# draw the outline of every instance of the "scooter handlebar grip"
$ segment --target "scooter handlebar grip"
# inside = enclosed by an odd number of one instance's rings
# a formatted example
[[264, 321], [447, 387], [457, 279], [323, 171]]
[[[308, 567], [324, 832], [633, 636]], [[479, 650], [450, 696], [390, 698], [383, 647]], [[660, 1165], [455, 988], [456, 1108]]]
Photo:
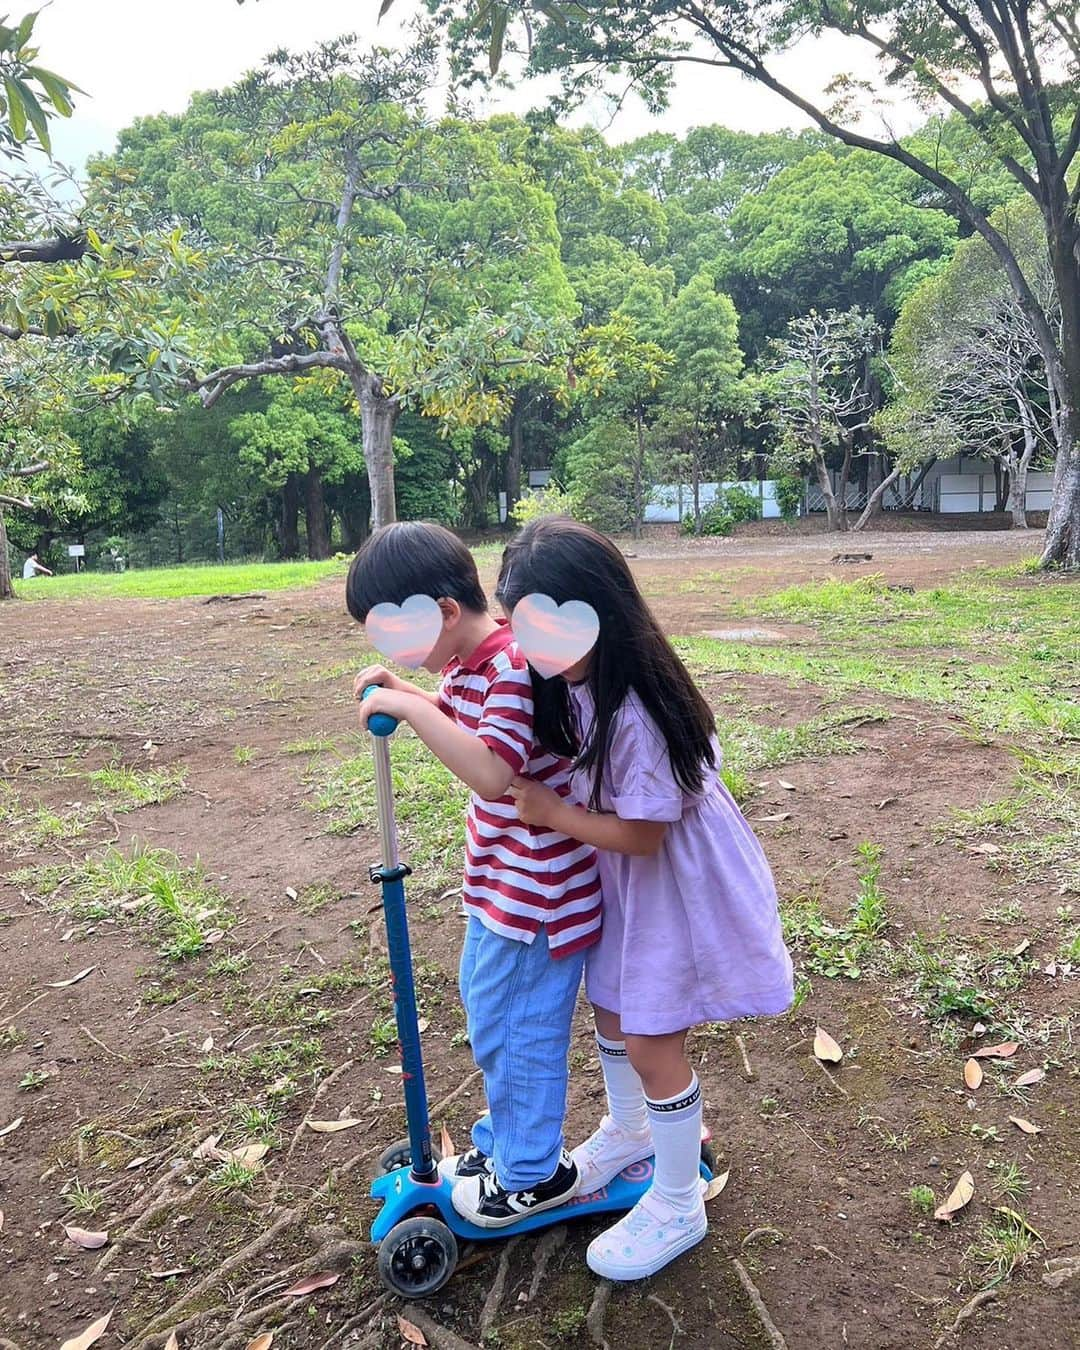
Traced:
[[[398, 727], [398, 719], [383, 713], [376, 713], [369, 718], [367, 725], [368, 729], [374, 736], [385, 737], [392, 735]], [[373, 684], [366, 687], [360, 698], [365, 699], [373, 692], [382, 686]]]

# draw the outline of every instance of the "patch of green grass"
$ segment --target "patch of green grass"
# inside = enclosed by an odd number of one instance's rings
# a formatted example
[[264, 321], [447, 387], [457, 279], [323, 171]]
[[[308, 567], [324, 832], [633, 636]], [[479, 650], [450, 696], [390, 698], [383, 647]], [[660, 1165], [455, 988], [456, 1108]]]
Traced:
[[173, 853], [134, 846], [129, 855], [109, 846], [101, 855], [88, 857], [74, 867], [27, 869], [15, 874], [19, 884], [31, 886], [40, 895], [48, 895], [48, 904], [81, 919], [113, 918], [118, 922], [142, 923], [158, 933], [162, 940], [161, 955], [178, 962], [204, 951], [213, 932], [228, 929], [234, 922], [224, 897], [208, 883], [200, 867], [183, 867]]
[[156, 598], [168, 599], [216, 594], [238, 594], [251, 591], [274, 591], [313, 585], [328, 576], [343, 575], [349, 563], [344, 559], [333, 559], [323, 562], [299, 562], [195, 565], [179, 567], [130, 570], [123, 573], [85, 572], [48, 578], [40, 577], [31, 582], [15, 582], [16, 594], [22, 598], [43, 601], [51, 599]]
[[232, 1106], [231, 1113], [232, 1122], [239, 1134], [246, 1140], [253, 1140], [273, 1146], [278, 1140], [278, 1130], [283, 1112], [279, 1103], [261, 1107], [236, 1101]]
[[886, 925], [886, 899], [880, 888], [881, 862], [884, 850], [880, 845], [867, 841], [858, 845], [856, 850], [860, 860], [857, 895], [853, 907], [853, 927], [856, 932], [870, 937], [877, 936]]
[[338, 901], [342, 898], [341, 892], [337, 888], [325, 883], [317, 883], [302, 888], [299, 893], [297, 903], [300, 912], [308, 916], [316, 915], [328, 906]]
[[233, 755], [235, 763], [239, 766], [244, 766], [250, 763], [254, 759], [256, 752], [255, 748], [250, 746], [234, 746]]
[[743, 775], [805, 759], [828, 755], [853, 753], [860, 748], [859, 742], [844, 730], [845, 725], [862, 714], [842, 712], [821, 716], [793, 726], [770, 727], [746, 718], [721, 715], [717, 717], [717, 734], [722, 748], [725, 766]]
[[1016, 1163], [1011, 1161], [990, 1164], [994, 1174], [994, 1193], [1004, 1202], [1014, 1205], [1026, 1195], [1030, 1189], [1030, 1183], [1022, 1168]]
[[82, 1215], [92, 1215], [98, 1212], [104, 1204], [104, 1197], [102, 1193], [84, 1185], [79, 1178], [75, 1178], [64, 1194], [70, 1208], [76, 1213]]
[[27, 816], [15, 817], [10, 835], [10, 843], [16, 848], [47, 849], [52, 846], [65, 844], [78, 839], [85, 834], [93, 814], [88, 808], [77, 806], [67, 812], [59, 813], [39, 803]]
[[923, 1185], [913, 1185], [908, 1192], [909, 1203], [914, 1212], [928, 1216], [933, 1213], [936, 1206], [936, 1198], [934, 1192], [930, 1187]]
[[18, 1089], [26, 1092], [39, 1090], [48, 1081], [50, 1076], [46, 1070], [28, 1070], [18, 1084]]
[[397, 1044], [398, 1037], [395, 1018], [390, 1017], [375, 1020], [372, 1024], [369, 1033], [369, 1042], [376, 1057], [385, 1057]]
[[[465, 813], [470, 792], [427, 749], [420, 740], [403, 729], [393, 740], [391, 758], [397, 820], [402, 853], [413, 868], [424, 868], [427, 883], [432, 888], [448, 885], [458, 878], [464, 845]], [[313, 791], [312, 807], [328, 816], [328, 834], [348, 834], [361, 827], [377, 828], [373, 763], [370, 748], [356, 756], [318, 765], [307, 775]]]
[[0, 1051], [11, 1051], [22, 1045], [26, 1039], [26, 1033], [12, 1024], [0, 1030]]
[[207, 975], [214, 976], [236, 977], [240, 975], [252, 965], [252, 958], [244, 952], [225, 954], [214, 959], [207, 968]]
[[216, 1169], [209, 1177], [209, 1183], [212, 1190], [220, 1195], [238, 1191], [247, 1191], [251, 1189], [258, 1174], [258, 1168], [249, 1166], [236, 1160], [229, 1160]]
[[1036, 1246], [1038, 1239], [1024, 1223], [1009, 1215], [1002, 1215], [983, 1225], [978, 1235], [965, 1254], [967, 1259], [981, 1268], [994, 1284], [1006, 1278], [1019, 1266], [1024, 1264]]
[[335, 742], [329, 738], [311, 738], [298, 739], [281, 746], [281, 753], [288, 755], [331, 753], [335, 750]]
[[[860, 865], [857, 893], [844, 923], [834, 923], [825, 918], [820, 888], [813, 886], [789, 899], [782, 899], [780, 908], [785, 939], [797, 951], [799, 970], [829, 978], [860, 979], [864, 964], [875, 954], [875, 944], [886, 924], [885, 898], [880, 889], [880, 874], [883, 851], [879, 845], [867, 842], [858, 846], [856, 852]], [[879, 944], [882, 954], [887, 950], [887, 944]]]
[[110, 804], [112, 811], [123, 812], [149, 805], [160, 804], [176, 797], [184, 790], [187, 772], [181, 767], [161, 770], [139, 770], [120, 765], [113, 765], [91, 772], [88, 776], [90, 782], [113, 798]]
[[929, 1021], [948, 1037], [954, 1033], [944, 1030], [953, 1023], [969, 1019], [983, 1022], [988, 1028], [1006, 1035], [1013, 1029], [1011, 1009], [996, 999], [992, 991], [985, 987], [986, 963], [975, 951], [958, 946], [955, 940], [944, 936], [933, 941], [916, 934], [892, 954], [892, 974], [910, 979], [910, 993]]

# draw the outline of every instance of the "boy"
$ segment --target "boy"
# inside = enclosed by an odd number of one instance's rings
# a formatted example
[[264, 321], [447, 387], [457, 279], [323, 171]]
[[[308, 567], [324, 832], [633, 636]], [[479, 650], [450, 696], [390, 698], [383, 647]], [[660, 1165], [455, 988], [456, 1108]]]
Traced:
[[376, 664], [355, 679], [357, 698], [370, 683], [383, 686], [359, 705], [361, 724], [378, 711], [407, 722], [444, 765], [473, 790], [467, 811], [464, 903], [468, 918], [460, 969], [460, 986], [474, 1058], [483, 1072], [489, 1111], [473, 1128], [471, 1149], [439, 1166], [454, 1181], [453, 1204], [460, 1214], [483, 1227], [500, 1228], [569, 1200], [577, 1190], [578, 1170], [562, 1146], [570, 1027], [586, 949], [600, 937], [600, 891], [595, 851], [558, 832], [522, 824], [508, 790], [515, 775], [527, 775], [568, 796], [569, 764], [534, 745], [532, 677], [509, 627], [491, 617], [472, 555], [456, 536], [441, 526], [412, 522], [383, 526], [365, 543], [352, 563], [347, 582], [347, 606], [361, 623], [377, 603], [401, 604], [413, 594], [435, 599], [442, 617], [441, 631], [422, 665], [443, 678], [438, 694], [430, 694]]

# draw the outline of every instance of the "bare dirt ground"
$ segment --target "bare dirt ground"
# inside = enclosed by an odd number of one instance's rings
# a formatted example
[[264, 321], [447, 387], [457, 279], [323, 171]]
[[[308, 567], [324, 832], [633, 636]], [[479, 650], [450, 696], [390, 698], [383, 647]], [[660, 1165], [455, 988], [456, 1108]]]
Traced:
[[[374, 1211], [367, 1184], [379, 1150], [404, 1132], [376, 901], [366, 873], [378, 850], [373, 829], [329, 835], [317, 788], [340, 755], [358, 755], [348, 673], [369, 655], [334, 581], [262, 600], [12, 604], [0, 610], [0, 769], [10, 800], [0, 869], [0, 1346], [46, 1350], [112, 1311], [101, 1345], [160, 1349], [175, 1329], [179, 1347], [245, 1347], [271, 1332], [276, 1350], [400, 1346], [402, 1311], [437, 1349], [621, 1346], [628, 1350], [816, 1350], [820, 1347], [1064, 1350], [1077, 1344], [1080, 1278], [1046, 1282], [1055, 1261], [1080, 1259], [1076, 1057], [1023, 1043], [1012, 1062], [1051, 1069], [1032, 1099], [1016, 1094], [988, 1059], [983, 1089], [966, 1090], [961, 1067], [975, 1040], [945, 1045], [893, 977], [815, 978], [804, 1003], [787, 1018], [698, 1030], [691, 1045], [727, 1187], [710, 1205], [711, 1234], [692, 1254], [646, 1284], [610, 1289], [588, 1274], [583, 1250], [599, 1226], [587, 1223], [477, 1252], [420, 1312], [382, 1294], [366, 1232]], [[1077, 984], [1041, 973], [1062, 893], [1048, 881], [1019, 885], [984, 852], [940, 839], [949, 812], [1007, 795], [1016, 763], [993, 738], [972, 738], [956, 711], [866, 693], [846, 697], [845, 706], [889, 717], [855, 725], [859, 749], [791, 762], [759, 773], [745, 810], [762, 836], [784, 897], [811, 895], [840, 924], [857, 886], [855, 843], [879, 843], [891, 944], [929, 933], [960, 945], [1034, 948], [1018, 997], [1032, 1026], [1067, 1024]], [[901, 533], [848, 539], [627, 542], [636, 570], [669, 632], [686, 635], [748, 624], [731, 606], [791, 583], [872, 572], [899, 586], [925, 587], [1033, 552], [1034, 537]], [[433, 1124], [462, 1141], [481, 1103], [453, 983], [461, 926], [452, 851], [409, 880]], [[136, 842], [200, 865], [224, 908], [200, 918], [205, 950], [171, 961], [137, 896], [124, 905], [72, 907], [67, 898], [85, 857]], [[804, 724], [831, 706], [826, 690], [761, 676], [727, 675], [702, 681], [722, 718], [729, 707], [769, 728]], [[1041, 1241], [979, 1307], [969, 1301], [987, 1282], [967, 1254], [996, 1204], [1020, 1209]], [[86, 776], [116, 763], [144, 773], [175, 770], [183, 788], [168, 801], [125, 811]], [[568, 1134], [584, 1134], [601, 1111], [601, 1085], [584, 1014], [576, 1027]], [[274, 1146], [239, 1186], [194, 1151], [211, 1134], [233, 1149], [263, 1138]], [[974, 1174], [977, 1200], [949, 1224], [914, 1208], [910, 1188], [929, 1185], [940, 1204], [964, 1170]], [[810, 1053], [816, 1024], [845, 1046], [844, 1064], [828, 1069]], [[1024, 1202], [994, 1196], [995, 1180], [1010, 1162], [1028, 1177]], [[313, 1270], [340, 1274], [333, 1286], [295, 1298], [284, 1291]], [[107, 1246], [83, 1251], [62, 1226], [109, 1233]], [[306, 1118], [361, 1122], [331, 1134], [305, 1128]], [[53, 865], [52, 888], [11, 874]], [[868, 564], [831, 564], [846, 549], [874, 553]], [[1037, 1120], [1043, 1133], [1024, 1135], [1008, 1117]], [[793, 628], [786, 636], [812, 649], [813, 630]]]

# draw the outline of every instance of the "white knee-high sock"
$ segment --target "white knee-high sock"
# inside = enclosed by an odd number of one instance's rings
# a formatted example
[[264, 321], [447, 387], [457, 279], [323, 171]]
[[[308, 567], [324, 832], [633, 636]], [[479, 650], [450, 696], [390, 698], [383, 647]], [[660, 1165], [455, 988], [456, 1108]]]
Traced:
[[673, 1097], [659, 1101], [647, 1100], [647, 1108], [653, 1136], [655, 1155], [653, 1189], [676, 1209], [686, 1212], [694, 1209], [701, 1203], [699, 1177], [702, 1110], [700, 1087], [696, 1074], [692, 1074], [689, 1085]]
[[597, 1034], [597, 1043], [607, 1096], [609, 1116], [621, 1127], [633, 1133], [647, 1133], [649, 1126], [649, 1118], [646, 1106], [644, 1090], [640, 1078], [630, 1063], [624, 1041], [609, 1040]]

